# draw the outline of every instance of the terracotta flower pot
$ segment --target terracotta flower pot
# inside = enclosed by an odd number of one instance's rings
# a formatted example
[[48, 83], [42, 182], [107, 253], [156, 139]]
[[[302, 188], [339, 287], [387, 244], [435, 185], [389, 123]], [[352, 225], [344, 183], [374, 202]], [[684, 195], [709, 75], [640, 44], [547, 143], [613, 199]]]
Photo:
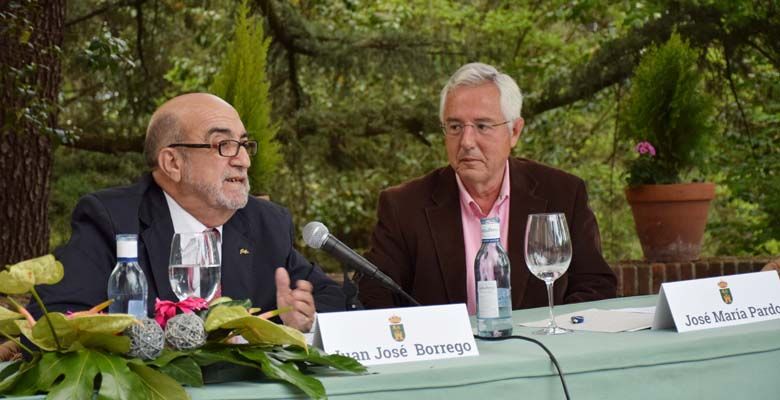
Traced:
[[699, 257], [702, 239], [707, 220], [709, 205], [715, 194], [715, 183], [690, 183], [688, 184], [654, 185], [644, 185], [627, 188], [625, 192], [627, 200], [631, 206], [636, 228], [642, 247], [645, 259], [649, 261], [667, 262], [674, 261], [679, 262], [695, 260]]

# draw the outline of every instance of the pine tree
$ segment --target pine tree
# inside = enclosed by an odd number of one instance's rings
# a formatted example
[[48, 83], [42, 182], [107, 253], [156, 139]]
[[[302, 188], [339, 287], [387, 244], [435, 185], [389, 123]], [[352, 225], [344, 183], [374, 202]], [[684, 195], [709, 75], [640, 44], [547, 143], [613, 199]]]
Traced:
[[266, 64], [270, 38], [265, 36], [262, 24], [254, 17], [249, 16], [249, 7], [246, 0], [238, 8], [234, 35], [227, 47], [227, 54], [224, 62], [214, 79], [210, 91], [232, 105], [239, 113], [251, 139], [258, 141], [258, 154], [253, 157], [249, 173], [250, 182], [253, 193], [267, 192], [275, 171], [281, 160], [280, 145], [275, 139], [279, 126], [271, 121], [272, 103], [269, 96], [270, 86], [266, 74]]

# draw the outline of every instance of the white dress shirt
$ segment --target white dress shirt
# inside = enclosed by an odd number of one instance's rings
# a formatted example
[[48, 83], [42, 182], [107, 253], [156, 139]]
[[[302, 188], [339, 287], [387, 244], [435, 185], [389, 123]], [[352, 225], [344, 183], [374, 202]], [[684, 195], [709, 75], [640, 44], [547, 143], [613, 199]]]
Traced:
[[[183, 208], [169, 195], [164, 191], [163, 191], [170, 213], [175, 233], [203, 232], [211, 229], [203, 224]], [[222, 225], [215, 227], [219, 231], [220, 244], [221, 241], [223, 226]]]

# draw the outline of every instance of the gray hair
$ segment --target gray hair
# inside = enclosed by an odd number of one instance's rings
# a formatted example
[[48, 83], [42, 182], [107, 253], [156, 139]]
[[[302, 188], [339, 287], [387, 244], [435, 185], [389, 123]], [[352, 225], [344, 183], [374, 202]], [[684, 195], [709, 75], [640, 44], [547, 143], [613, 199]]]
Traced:
[[184, 137], [181, 125], [178, 117], [172, 113], [165, 112], [159, 115], [153, 115], [147, 130], [144, 146], [144, 154], [147, 165], [151, 170], [157, 168], [157, 157], [161, 149], [169, 144], [181, 141]]
[[467, 86], [478, 86], [490, 82], [494, 83], [499, 89], [501, 110], [506, 120], [514, 120], [520, 117], [523, 98], [522, 94], [516, 82], [510, 76], [499, 71], [493, 66], [482, 63], [469, 63], [458, 69], [450, 78], [447, 83], [441, 91], [440, 102], [439, 119], [443, 123], [443, 115], [445, 106], [446, 98], [450, 91], [458, 87]]

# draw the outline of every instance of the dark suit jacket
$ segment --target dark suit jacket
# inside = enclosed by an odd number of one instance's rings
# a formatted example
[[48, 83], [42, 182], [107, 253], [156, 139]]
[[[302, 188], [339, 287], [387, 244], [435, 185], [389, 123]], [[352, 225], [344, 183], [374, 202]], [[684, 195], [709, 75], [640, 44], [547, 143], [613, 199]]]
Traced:
[[[466, 303], [467, 299], [465, 270], [466, 266], [459, 196], [454, 170], [449, 166], [434, 171], [424, 176], [383, 191], [379, 196], [378, 221], [371, 239], [371, 247], [366, 256], [370, 260], [422, 304]], [[510, 206], [508, 251], [511, 267], [512, 304], [514, 309], [546, 306], [548, 302], [544, 282], [530, 274], [524, 259], [524, 240], [526, 220], [530, 213], [565, 212], [572, 240], [573, 258], [567, 273], [555, 281], [554, 303], [570, 303], [608, 298], [616, 296], [616, 277], [601, 255], [598, 226], [594, 215], [588, 206], [585, 185], [581, 179], [559, 170], [525, 159], [510, 158]], [[365, 277], [360, 280], [360, 297], [366, 308], [378, 308], [405, 305], [402, 301], [372, 279]]]
[[[154, 181], [151, 174], [147, 174], [137, 183], [129, 186], [109, 189], [84, 196], [79, 202], [72, 215], [72, 235], [68, 243], [56, 251], [54, 256], [64, 264], [65, 276], [57, 285], [42, 285], [36, 288], [50, 311], [80, 310], [87, 309], [107, 299], [107, 283], [116, 261], [116, 233], [138, 233], [138, 259], [149, 283], [148, 304], [149, 314], [153, 315], [155, 299], [178, 301], [171, 287], [168, 276], [169, 251], [174, 230], [168, 206], [161, 189]], [[340, 311], [345, 309], [345, 300], [340, 288], [318, 268], [308, 261], [293, 248], [293, 225], [289, 213], [283, 208], [273, 203], [250, 196], [248, 204], [237, 212], [222, 228], [222, 295], [237, 299], [250, 299], [254, 306], [267, 310], [276, 309], [275, 268], [284, 266], [288, 271], [292, 282], [299, 279], [309, 280], [313, 284], [316, 307], [319, 312]], [[34, 301], [29, 305], [36, 316], [41, 313]], [[241, 254], [240, 249], [247, 249], [249, 254]]]

